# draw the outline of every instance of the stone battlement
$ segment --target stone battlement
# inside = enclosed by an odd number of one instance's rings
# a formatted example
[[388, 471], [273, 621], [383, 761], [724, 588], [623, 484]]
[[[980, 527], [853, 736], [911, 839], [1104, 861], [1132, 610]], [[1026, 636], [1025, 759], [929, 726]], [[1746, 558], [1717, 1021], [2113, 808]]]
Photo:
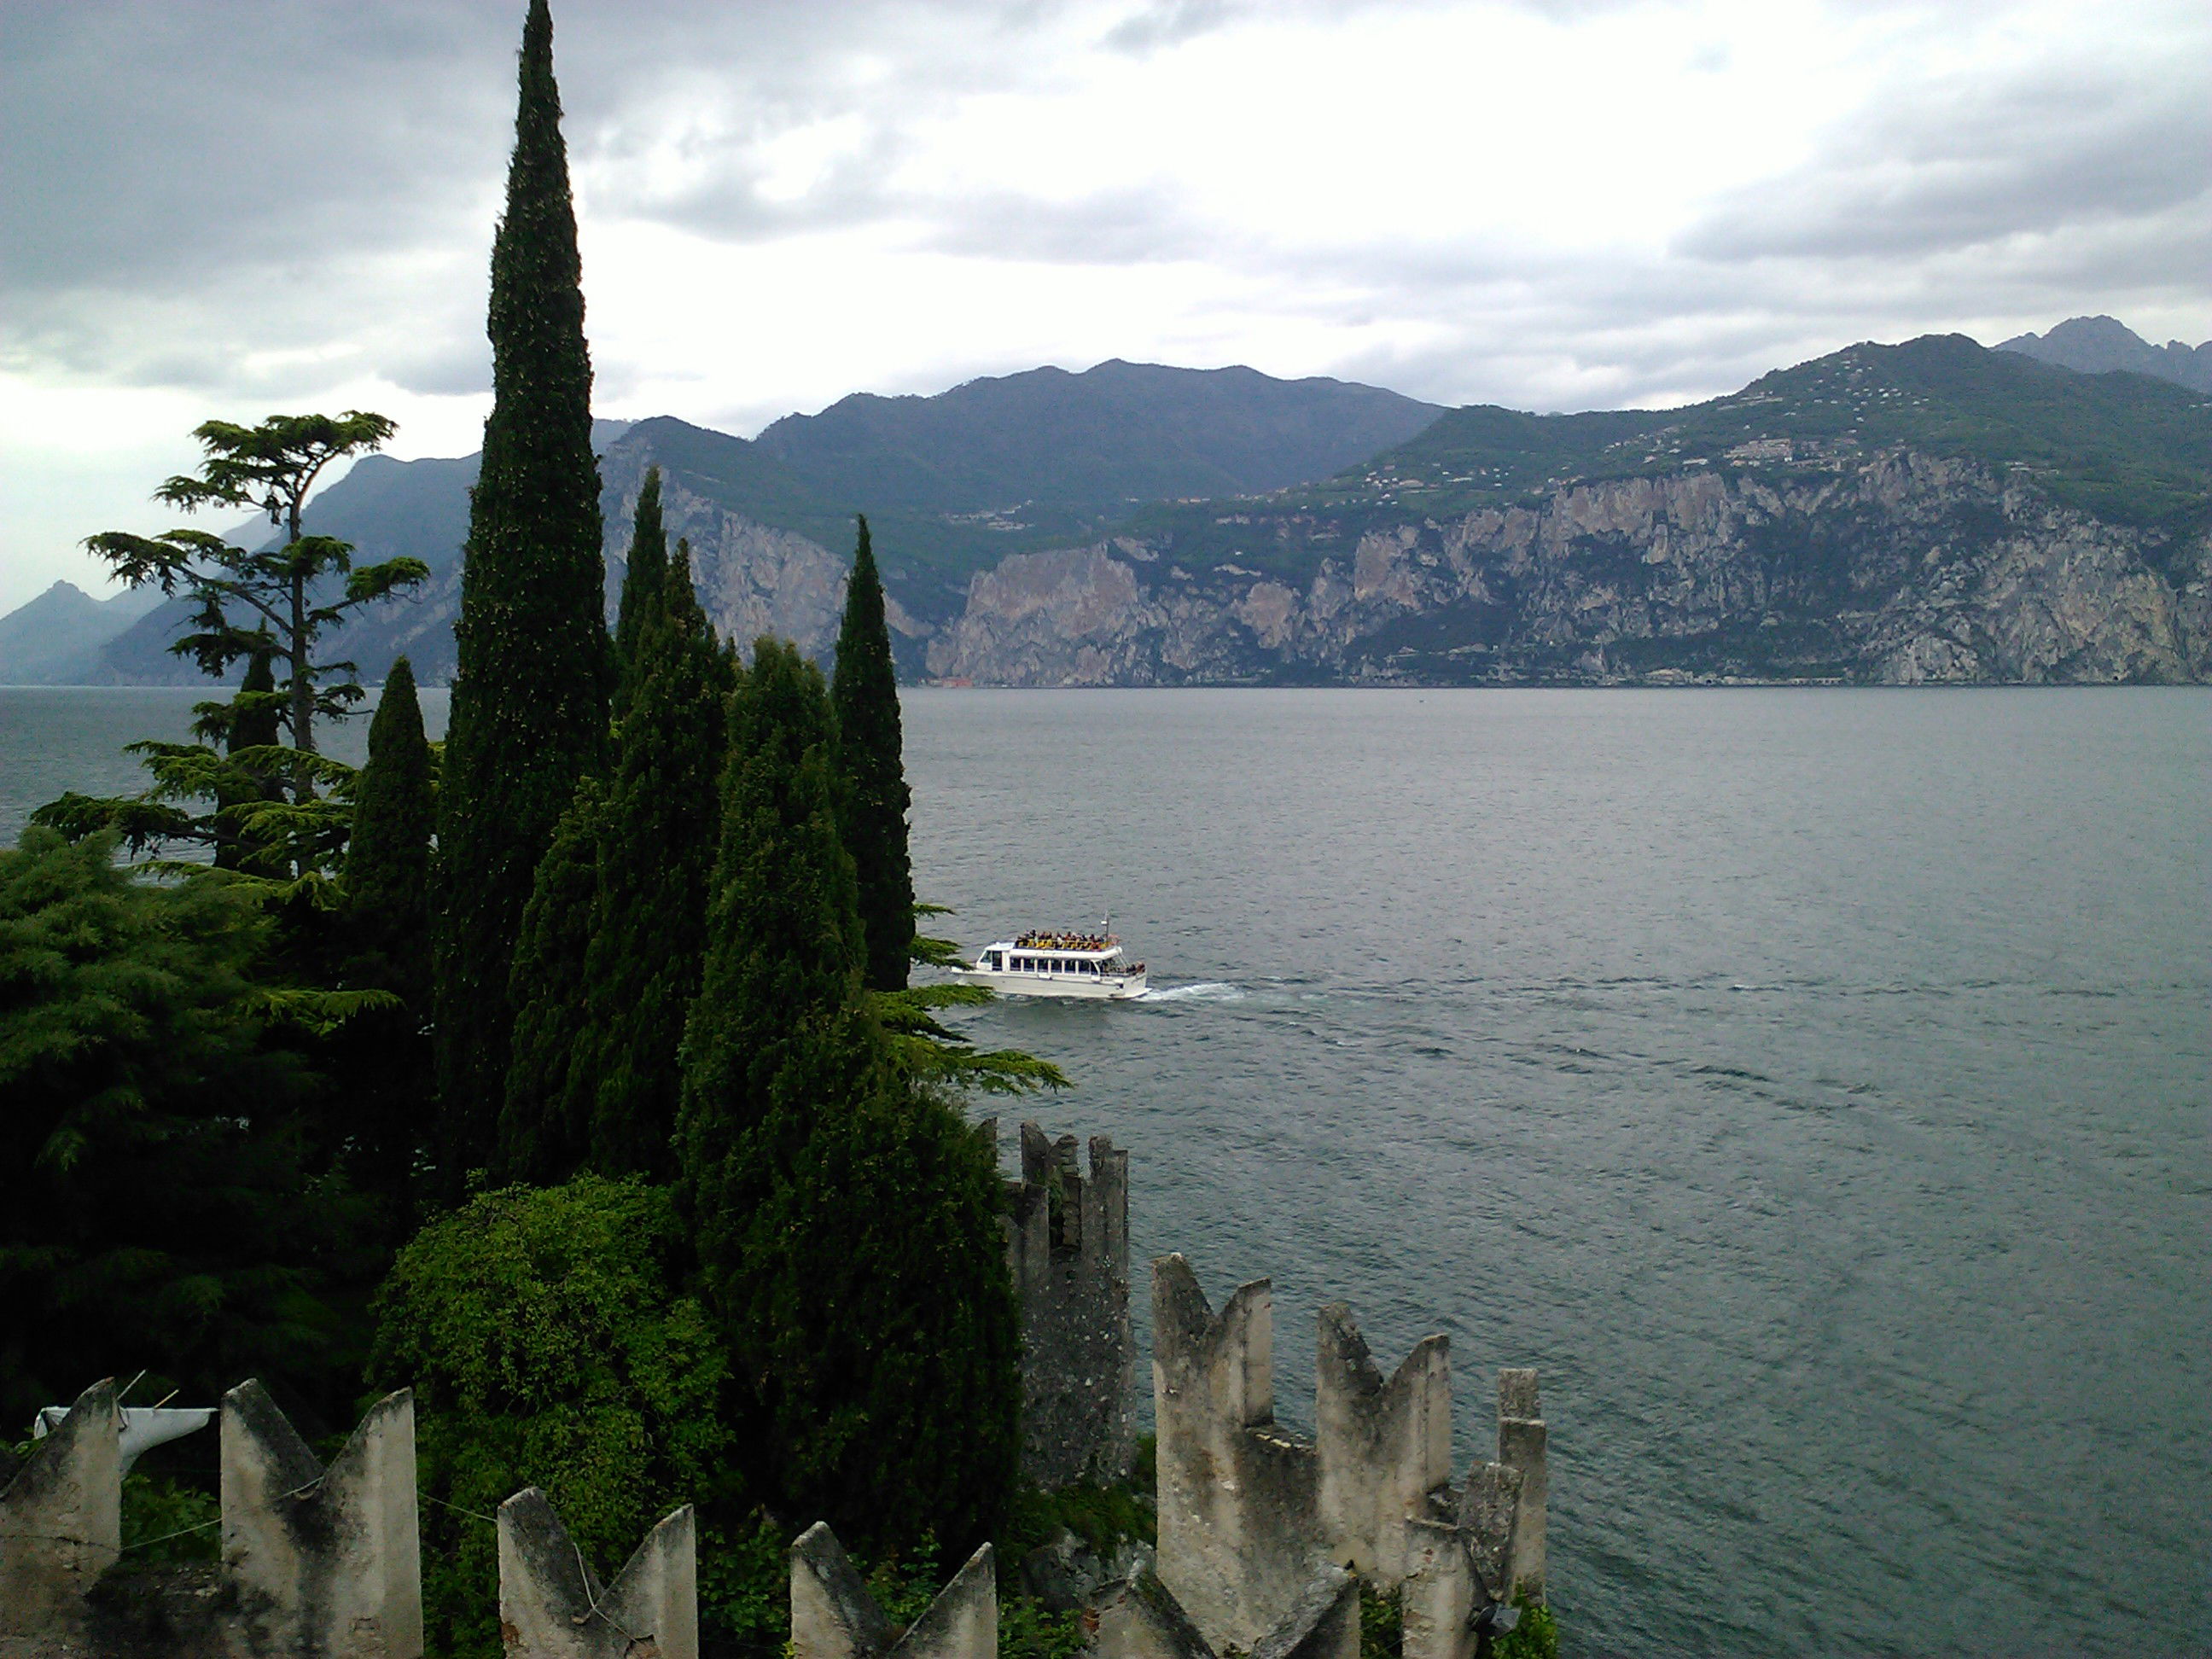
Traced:
[[[1233, 1649], [1255, 1659], [1359, 1659], [1359, 1580], [1401, 1592], [1404, 1659], [1475, 1659], [1478, 1621], [1519, 1589], [1541, 1595], [1545, 1565], [1547, 1449], [1534, 1370], [1498, 1375], [1498, 1454], [1453, 1485], [1449, 1341], [1429, 1336], [1386, 1378], [1344, 1304], [1319, 1310], [1315, 1439], [1288, 1434], [1273, 1418], [1273, 1297], [1267, 1280], [1241, 1285], [1216, 1314], [1182, 1255], [1153, 1262], [1154, 1400], [1158, 1433], [1157, 1558], [1088, 1599], [1095, 1659], [1208, 1659]], [[258, 1382], [226, 1394], [220, 1410], [222, 1566], [160, 1570], [119, 1597], [99, 1588], [118, 1583], [125, 1424], [112, 1381], [88, 1388], [0, 1490], [0, 1659], [423, 1659], [414, 1403], [404, 1390], [377, 1402], [325, 1468]], [[1125, 1473], [1130, 1457], [1127, 1156], [1098, 1136], [1081, 1169], [1075, 1142], [1021, 1126], [1022, 1179], [1010, 1186], [1007, 1250], [1024, 1316], [1025, 1474], [1047, 1485]], [[498, 1510], [499, 1613], [507, 1659], [697, 1659], [696, 1531], [688, 1506], [661, 1520], [611, 1583], [601, 1584], [541, 1491], [527, 1487]], [[814, 1525], [790, 1553], [793, 1659], [996, 1659], [998, 1611], [992, 1549], [980, 1548], [913, 1626], [896, 1633], [827, 1526]]]
[[1546, 1446], [1534, 1370], [1505, 1370], [1499, 1377], [1498, 1460], [1477, 1463], [1459, 1489], [1452, 1486], [1449, 1339], [1426, 1337], [1385, 1381], [1344, 1304], [1325, 1305], [1317, 1316], [1316, 1439], [1308, 1443], [1274, 1421], [1273, 1287], [1266, 1279], [1242, 1285], [1215, 1314], [1185, 1258], [1169, 1255], [1153, 1262], [1155, 1412], [1158, 1432], [1158, 1578], [1211, 1646], [1253, 1652], [1309, 1597], [1325, 1568], [1349, 1568], [1379, 1587], [1405, 1591], [1407, 1659], [1467, 1659], [1473, 1617], [1521, 1589], [1541, 1597], [1545, 1567]]
[[1018, 1128], [1022, 1176], [1009, 1184], [1008, 1264], [1023, 1316], [1023, 1474], [1044, 1490], [1054, 1490], [1085, 1478], [1109, 1481], [1127, 1474], [1135, 1444], [1128, 1406], [1135, 1374], [1129, 1310], [1128, 1155], [1102, 1135], [1090, 1139], [1088, 1176], [1079, 1165], [1075, 1136], [1049, 1139], [1036, 1124], [1025, 1121]]
[[[413, 1398], [404, 1390], [377, 1402], [326, 1469], [257, 1382], [246, 1381], [224, 1396], [220, 1421], [222, 1567], [180, 1570], [126, 1607], [106, 1606], [93, 1591], [120, 1555], [121, 1425], [112, 1379], [87, 1390], [0, 1492], [0, 1659], [244, 1659], [278, 1654], [308, 1659], [423, 1659]], [[695, 1536], [688, 1506], [660, 1522], [610, 1588], [600, 1587], [541, 1492], [529, 1488], [502, 1504], [499, 1516], [500, 1612], [509, 1659], [697, 1659]]]

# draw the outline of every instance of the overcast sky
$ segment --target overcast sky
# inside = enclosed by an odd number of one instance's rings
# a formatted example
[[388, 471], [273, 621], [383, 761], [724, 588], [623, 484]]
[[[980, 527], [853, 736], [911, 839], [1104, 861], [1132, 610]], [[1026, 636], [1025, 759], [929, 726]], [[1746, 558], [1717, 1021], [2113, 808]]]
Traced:
[[[854, 391], [934, 392], [975, 375], [1119, 358], [1361, 379], [1434, 400], [1554, 410], [1685, 402], [1852, 342], [1958, 330], [1990, 342], [2080, 313], [2112, 313], [2153, 340], [2212, 337], [2212, 4], [2196, 0], [2002, 4], [1999, 0], [555, 0], [556, 64], [566, 103], [600, 414], [671, 414], [741, 434]], [[510, 137], [521, 0], [0, 0], [0, 611], [64, 576], [102, 592], [76, 540], [97, 529], [166, 527], [148, 492], [198, 456], [185, 434], [202, 418], [362, 406], [397, 417], [402, 456], [472, 451], [488, 400], [484, 271]]]

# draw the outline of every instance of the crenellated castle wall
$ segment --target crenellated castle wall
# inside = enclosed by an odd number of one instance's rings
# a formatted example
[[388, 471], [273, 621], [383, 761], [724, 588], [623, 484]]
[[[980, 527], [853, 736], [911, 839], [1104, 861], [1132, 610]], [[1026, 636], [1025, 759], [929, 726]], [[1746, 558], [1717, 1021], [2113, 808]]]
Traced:
[[[1449, 1341], [1430, 1336], [1385, 1378], [1345, 1304], [1319, 1310], [1315, 1438], [1291, 1435], [1274, 1420], [1273, 1292], [1267, 1280], [1242, 1285], [1216, 1314], [1183, 1257], [1153, 1262], [1154, 1400], [1158, 1430], [1157, 1558], [1091, 1597], [1086, 1620], [1097, 1659], [1207, 1659], [1231, 1649], [1256, 1659], [1359, 1659], [1361, 1580], [1401, 1593], [1404, 1659], [1476, 1659], [1480, 1622], [1520, 1589], [1542, 1595], [1547, 1538], [1547, 1437], [1534, 1370], [1499, 1373], [1497, 1454], [1453, 1484]], [[325, 1468], [259, 1383], [246, 1382], [221, 1407], [222, 1563], [132, 1577], [120, 1544], [124, 1420], [112, 1382], [88, 1388], [0, 1490], [0, 1659], [424, 1659], [413, 1405], [405, 1391], [379, 1401]], [[1076, 1141], [1023, 1124], [1021, 1179], [1010, 1184], [1007, 1252], [1024, 1316], [1024, 1474], [1047, 1486], [1125, 1473], [1132, 1453], [1127, 1154], [1097, 1136], [1082, 1168]], [[541, 1491], [526, 1488], [498, 1510], [501, 1623], [507, 1659], [697, 1659], [696, 1542], [689, 1507], [663, 1519], [610, 1583], [599, 1581]], [[826, 1526], [813, 1526], [789, 1557], [793, 1659], [996, 1659], [996, 1581], [990, 1547], [981, 1548], [911, 1627], [894, 1632]]]
[[1385, 1381], [1345, 1305], [1333, 1303], [1318, 1313], [1316, 1437], [1309, 1443], [1274, 1420], [1273, 1288], [1265, 1279], [1242, 1285], [1215, 1314], [1185, 1258], [1170, 1255], [1153, 1262], [1155, 1414], [1158, 1431], [1158, 1579], [1210, 1645], [1253, 1652], [1311, 1595], [1317, 1577], [1347, 1567], [1378, 1587], [1405, 1591], [1407, 1659], [1468, 1659], [1474, 1617], [1521, 1589], [1541, 1598], [1544, 1576], [1546, 1443], [1534, 1370], [1504, 1370], [1499, 1378], [1498, 1460], [1477, 1463], [1461, 1486], [1452, 1485], [1449, 1339], [1426, 1337]]
[[1129, 1407], [1134, 1377], [1134, 1352], [1129, 1310], [1128, 1154], [1102, 1135], [1090, 1139], [1088, 1173], [1079, 1164], [1075, 1136], [1050, 1139], [1033, 1121], [1018, 1127], [1021, 1176], [1009, 1186], [1008, 1262], [1023, 1318], [1023, 1475], [1048, 1491], [1083, 1480], [1115, 1480], [1127, 1472], [1135, 1445]]

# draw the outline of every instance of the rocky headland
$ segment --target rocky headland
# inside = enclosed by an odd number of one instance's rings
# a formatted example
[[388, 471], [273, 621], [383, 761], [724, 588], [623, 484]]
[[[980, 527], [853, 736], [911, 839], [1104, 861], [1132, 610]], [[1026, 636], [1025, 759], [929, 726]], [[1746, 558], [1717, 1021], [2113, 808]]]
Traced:
[[1294, 516], [1254, 554], [1196, 567], [1137, 537], [1009, 558], [973, 578], [962, 614], [928, 641], [927, 666], [937, 678], [1020, 686], [1276, 684], [1665, 684], [1701, 679], [1882, 684], [2197, 683], [2212, 674], [2212, 536], [2112, 524], [2051, 501], [2030, 481], [1966, 461], [1894, 450], [1853, 458], [1795, 455], [1780, 445], [1758, 465], [1571, 484], [1534, 504], [1376, 524], [1371, 514]]

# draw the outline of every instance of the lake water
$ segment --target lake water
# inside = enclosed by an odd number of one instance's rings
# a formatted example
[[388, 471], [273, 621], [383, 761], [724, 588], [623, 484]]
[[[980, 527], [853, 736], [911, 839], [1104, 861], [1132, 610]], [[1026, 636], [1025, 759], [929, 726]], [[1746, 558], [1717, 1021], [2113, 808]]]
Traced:
[[[1079, 1086], [1027, 1109], [1053, 1133], [1107, 1133], [1132, 1151], [1134, 1249], [1187, 1253], [1216, 1302], [1243, 1279], [1274, 1279], [1280, 1415], [1310, 1420], [1314, 1310], [1347, 1299], [1386, 1370], [1427, 1331], [1453, 1338], [1461, 1468], [1488, 1443], [1495, 1369], [1538, 1365], [1551, 1429], [1553, 1595], [1575, 1654], [2178, 1656], [2212, 1650], [2212, 694], [2203, 691], [1744, 691], [911, 693], [907, 706], [917, 884], [970, 945], [1027, 926], [1115, 923], [1161, 988], [1139, 1006], [1000, 1006], [968, 1029], [1060, 1060]], [[131, 774], [106, 753], [126, 737], [181, 732], [189, 694], [0, 690], [0, 835], [59, 787], [118, 787]]]

